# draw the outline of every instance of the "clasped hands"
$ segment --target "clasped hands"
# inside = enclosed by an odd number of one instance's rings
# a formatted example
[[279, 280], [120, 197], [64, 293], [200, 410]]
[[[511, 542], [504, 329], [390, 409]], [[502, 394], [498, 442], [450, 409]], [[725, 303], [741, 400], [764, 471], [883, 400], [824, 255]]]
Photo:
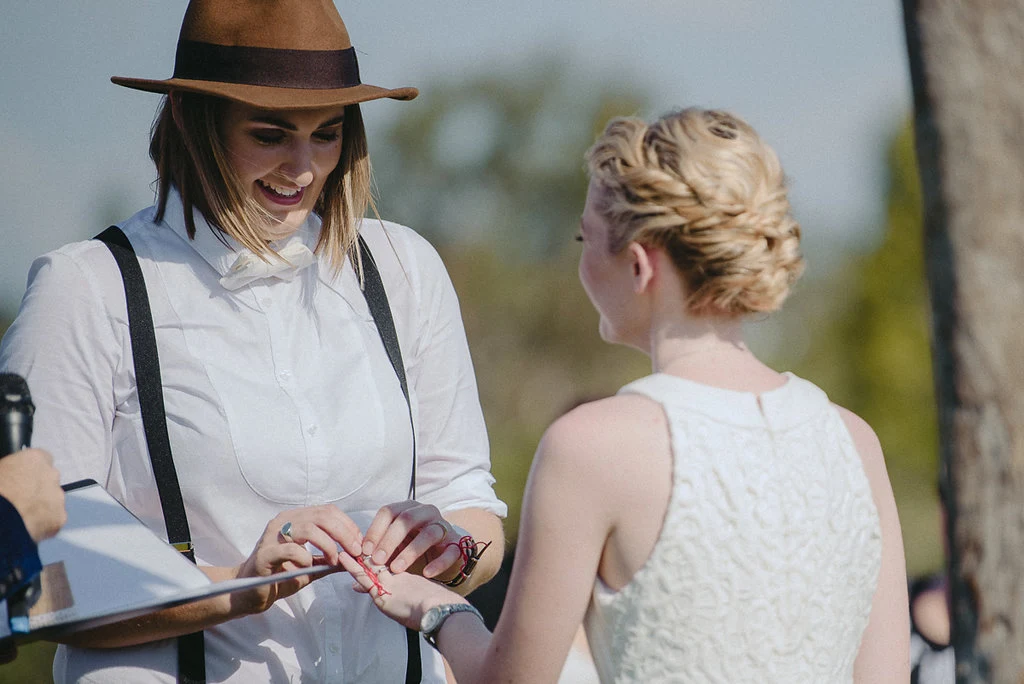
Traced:
[[[414, 501], [405, 501], [381, 507], [364, 534], [350, 517], [332, 504], [293, 509], [279, 515], [269, 522], [251, 554], [236, 570], [236, 577], [268, 576], [275, 573], [321, 565], [330, 566], [335, 571], [361, 569], [354, 559], [368, 556], [367, 563], [379, 568], [386, 567], [393, 575], [411, 571], [429, 579], [446, 580], [462, 568], [462, 556], [457, 543], [461, 535], [444, 518], [435, 506]], [[294, 594], [316, 578], [304, 576], [238, 593], [231, 597], [238, 611], [244, 613], [262, 613], [278, 600]], [[311, 553], [307, 544], [321, 551], [322, 555]]]

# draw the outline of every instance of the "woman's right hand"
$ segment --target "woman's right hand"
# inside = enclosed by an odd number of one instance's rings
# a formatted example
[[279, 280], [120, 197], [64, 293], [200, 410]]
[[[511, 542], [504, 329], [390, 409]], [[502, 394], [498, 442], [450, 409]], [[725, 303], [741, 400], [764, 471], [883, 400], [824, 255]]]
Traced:
[[342, 555], [340, 563], [353, 577], [356, 581], [352, 588], [357, 592], [369, 594], [377, 608], [386, 616], [410, 629], [419, 630], [423, 615], [433, 607], [447, 604], [462, 603], [469, 603], [469, 601], [439, 583], [411, 573], [392, 574], [385, 565], [372, 566], [361, 563], [354, 558]]
[[[237, 568], [236, 577], [265, 577], [272, 574], [322, 564], [333, 566], [340, 570], [338, 544], [351, 555], [360, 555], [363, 537], [357, 525], [334, 504], [286, 510], [270, 521], [249, 557]], [[234, 609], [247, 614], [264, 612], [279, 599], [293, 595], [321, 575], [313, 576], [305, 575], [285, 581], [261, 586], [231, 595]], [[324, 554], [315, 556], [306, 547], [307, 542]], [[282, 528], [289, 524], [287, 537], [282, 534]]]

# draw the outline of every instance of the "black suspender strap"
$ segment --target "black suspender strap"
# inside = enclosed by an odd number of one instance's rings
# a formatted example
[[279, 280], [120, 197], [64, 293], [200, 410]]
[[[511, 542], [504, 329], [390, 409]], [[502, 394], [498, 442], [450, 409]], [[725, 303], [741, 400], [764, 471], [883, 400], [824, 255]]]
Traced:
[[[154, 327], [144, 277], [130, 242], [118, 226], [112, 226], [97, 236], [110, 250], [120, 270], [124, 286], [137, 389], [144, 430], [162, 509], [169, 542], [195, 564], [195, 560], [186, 513], [170, 448], [162, 391], [162, 383]], [[178, 681], [184, 684], [202, 684], [206, 682], [204, 640], [202, 631], [178, 637]]]
[[[188, 523], [168, 437], [155, 332], [144, 277], [130, 242], [118, 226], [112, 226], [97, 236], [110, 250], [121, 272], [125, 292], [136, 379], [144, 430], [159, 494], [169, 541], [195, 563]], [[392, 315], [384, 286], [371, 253], [363, 238], [359, 236], [359, 245], [363, 256], [364, 296], [386, 351], [397, 376], [408, 407], [413, 448], [409, 498], [414, 499], [416, 495], [416, 436], [404, 364]], [[202, 631], [178, 637], [178, 681], [184, 684], [205, 684], [205, 651]], [[422, 680], [419, 632], [407, 628], [407, 644], [408, 652], [406, 684], [415, 684]]]
[[[386, 351], [397, 376], [409, 410], [410, 424], [412, 431], [413, 457], [409, 493], [409, 499], [416, 499], [416, 438], [411, 403], [401, 351], [392, 315], [384, 286], [372, 255], [361, 234], [358, 239], [362, 260], [364, 296]], [[407, 628], [407, 661], [406, 684], [415, 684], [422, 680], [422, 671], [420, 657], [420, 636], [418, 632]]]
[[364, 283], [364, 296], [388, 356], [397, 376], [408, 407], [410, 424], [412, 431], [413, 456], [409, 492], [409, 499], [416, 499], [416, 437], [410, 398], [402, 355], [386, 292], [374, 259], [362, 235], [357, 239], [363, 256], [362, 262]]

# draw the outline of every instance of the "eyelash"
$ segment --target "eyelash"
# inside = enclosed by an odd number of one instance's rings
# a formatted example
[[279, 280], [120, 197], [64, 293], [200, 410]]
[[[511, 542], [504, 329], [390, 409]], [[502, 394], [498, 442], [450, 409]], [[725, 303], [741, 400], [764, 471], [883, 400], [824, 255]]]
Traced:
[[[285, 138], [285, 134], [280, 131], [256, 131], [251, 134], [258, 144], [267, 146], [271, 146], [282, 143]], [[340, 139], [340, 132], [336, 130], [330, 130], [330, 131], [314, 133], [313, 137], [323, 143], [333, 143]]]
[[315, 133], [314, 136], [318, 138], [322, 141], [328, 143], [337, 141], [340, 137], [340, 132], [337, 130], [331, 130], [326, 132], [320, 133]]
[[282, 142], [284, 138], [284, 134], [278, 131], [258, 131], [252, 133], [252, 136], [256, 142], [262, 145], [274, 145]]

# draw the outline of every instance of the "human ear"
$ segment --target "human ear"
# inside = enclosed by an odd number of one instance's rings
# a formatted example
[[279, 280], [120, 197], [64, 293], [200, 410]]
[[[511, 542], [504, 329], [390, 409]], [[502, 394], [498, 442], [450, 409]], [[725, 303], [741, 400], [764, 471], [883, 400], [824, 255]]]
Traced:
[[655, 272], [655, 266], [653, 255], [649, 253], [647, 248], [637, 243], [631, 242], [627, 248], [633, 274], [633, 288], [635, 294], [641, 294], [648, 290], [654, 278]]

